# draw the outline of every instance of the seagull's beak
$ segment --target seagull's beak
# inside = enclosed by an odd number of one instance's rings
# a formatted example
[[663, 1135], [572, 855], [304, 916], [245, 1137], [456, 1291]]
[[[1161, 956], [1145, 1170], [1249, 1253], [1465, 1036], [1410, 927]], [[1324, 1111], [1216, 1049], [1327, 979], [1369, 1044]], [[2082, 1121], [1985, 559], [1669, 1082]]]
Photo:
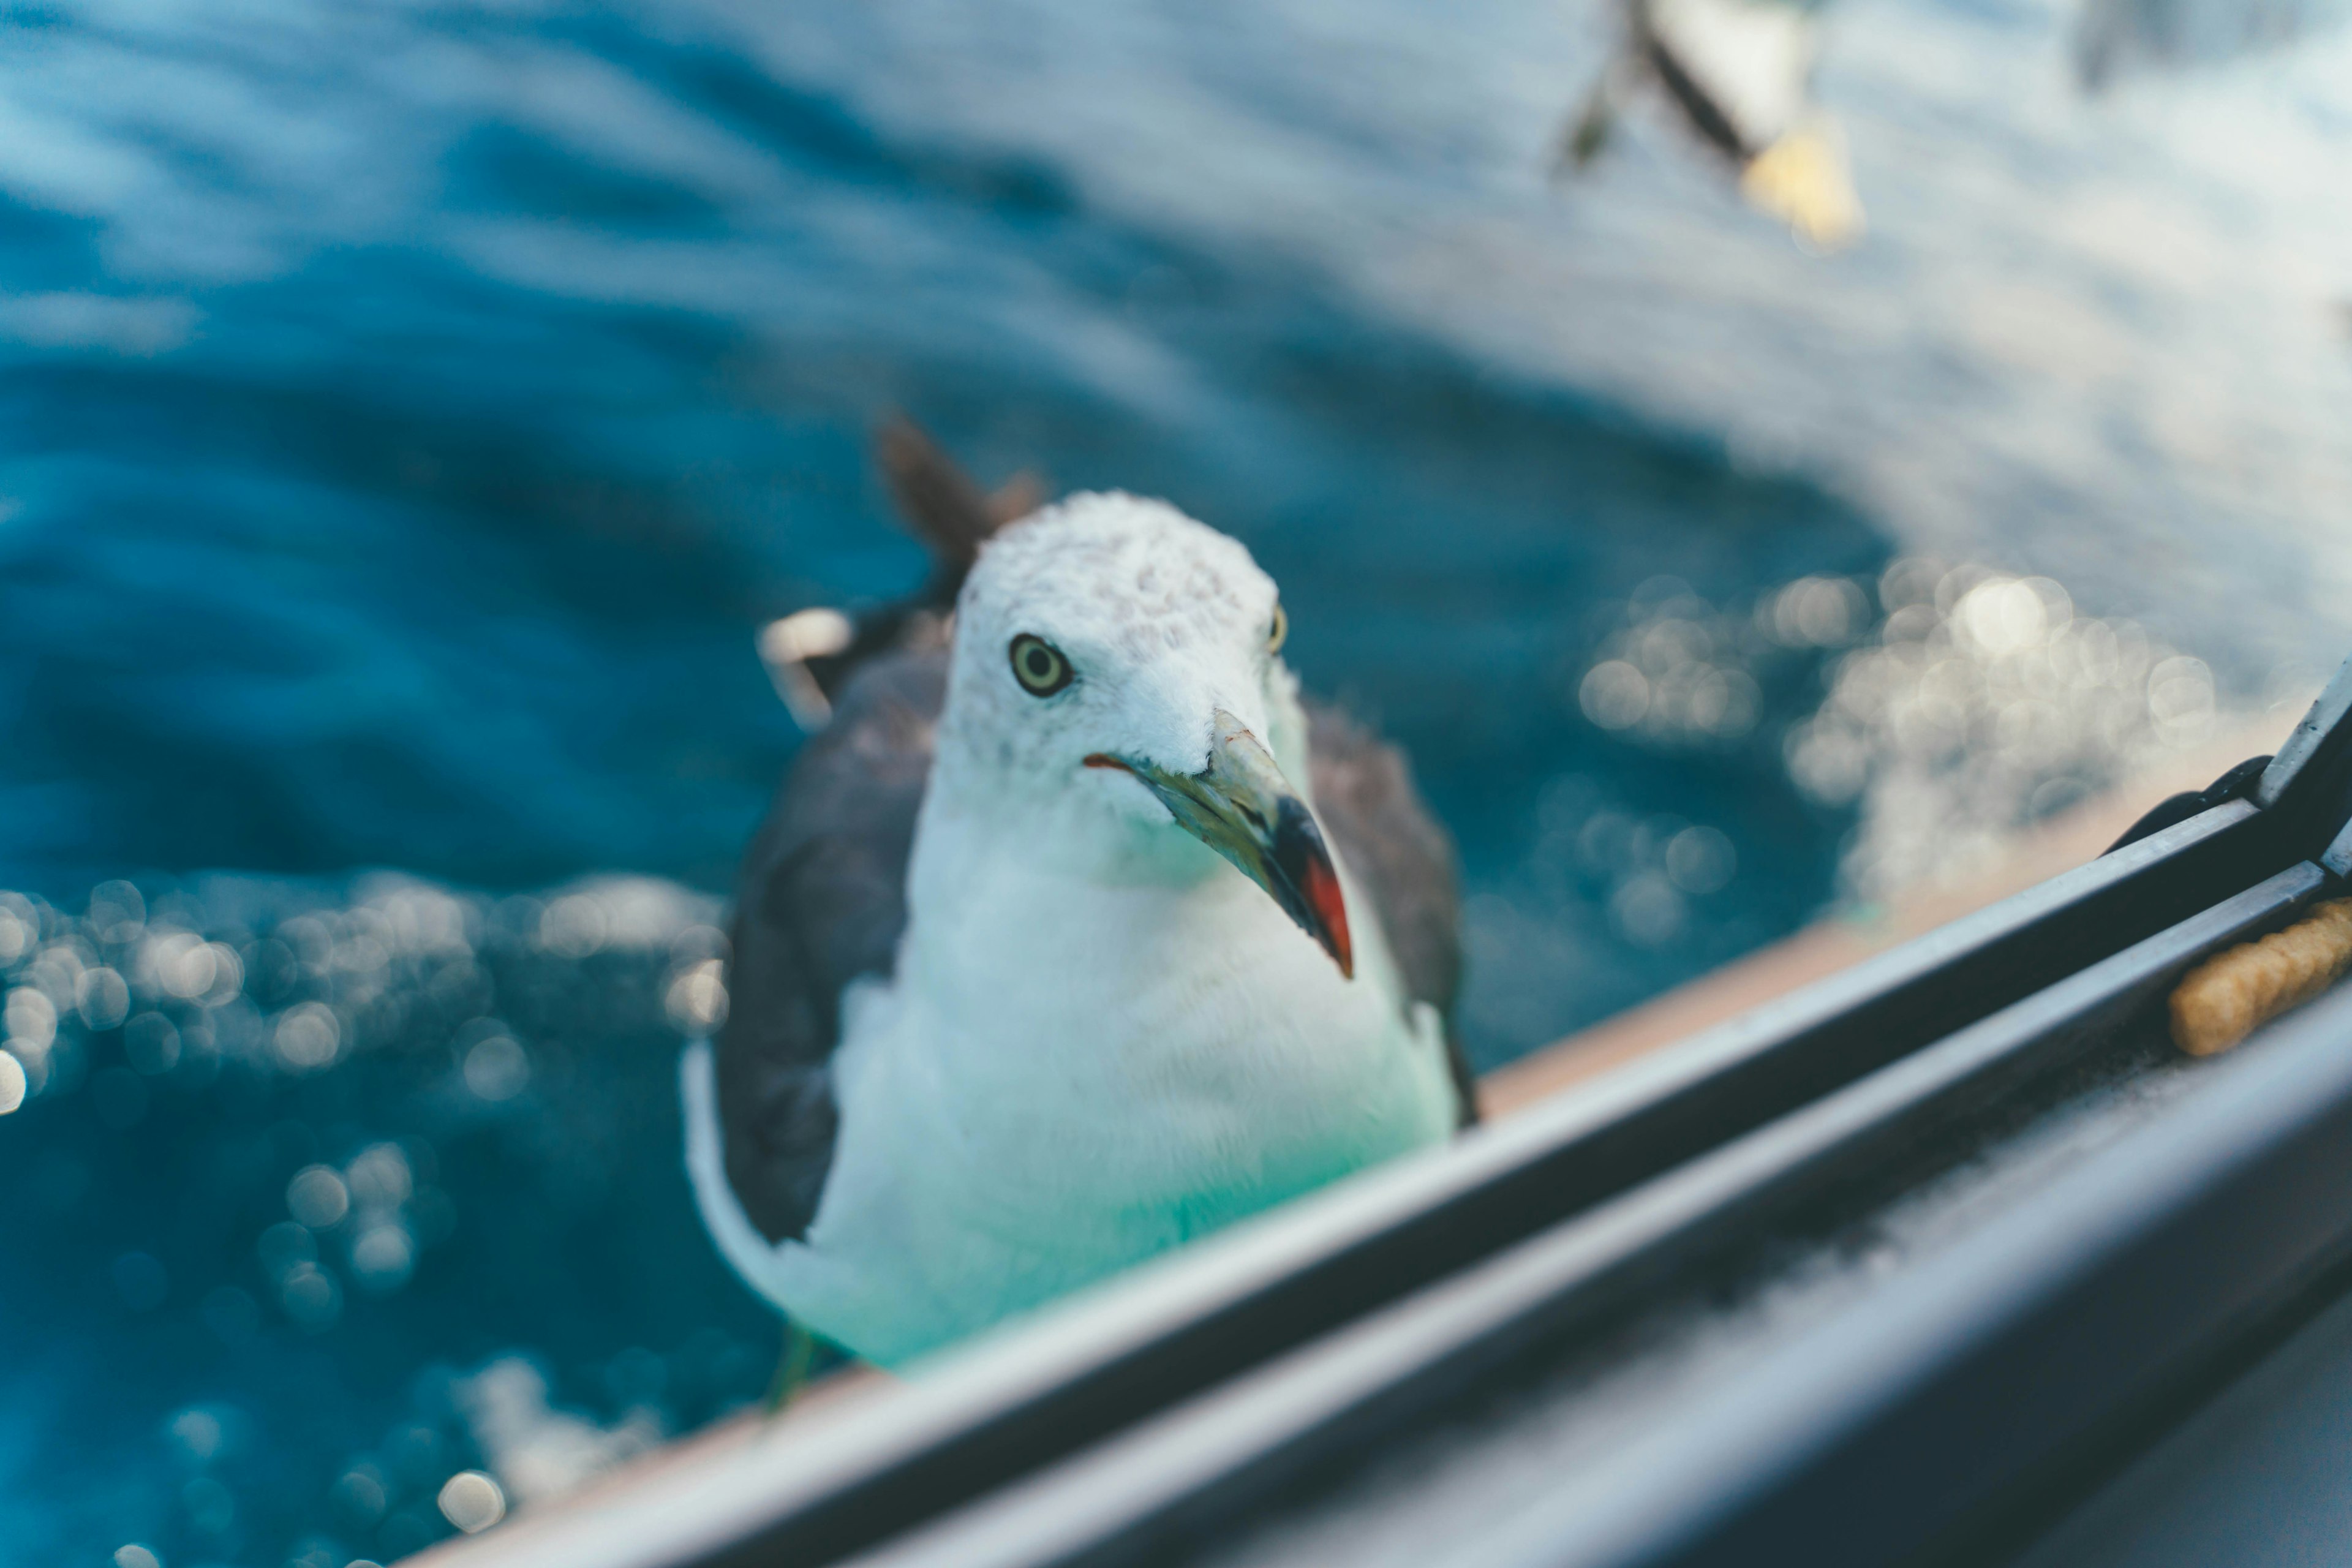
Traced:
[[1129, 771], [1155, 792], [1179, 823], [1265, 889], [1332, 958], [1344, 976], [1352, 978], [1352, 947], [1341, 889], [1318, 826], [1307, 808], [1255, 736], [1229, 712], [1217, 710], [1206, 767], [1197, 774], [1172, 773], [1146, 760], [1098, 752], [1085, 759], [1087, 765]]

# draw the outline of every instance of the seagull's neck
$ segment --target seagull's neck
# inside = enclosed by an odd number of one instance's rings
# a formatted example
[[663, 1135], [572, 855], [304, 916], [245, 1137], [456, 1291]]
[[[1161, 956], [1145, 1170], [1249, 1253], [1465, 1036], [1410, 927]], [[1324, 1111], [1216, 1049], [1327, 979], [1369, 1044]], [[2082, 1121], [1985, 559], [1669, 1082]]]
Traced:
[[1247, 1036], [1246, 1050], [1296, 1031], [1265, 1026], [1275, 1015], [1321, 1013], [1360, 1035], [1381, 984], [1363, 974], [1352, 984], [1264, 891], [1171, 822], [1127, 817], [1083, 796], [1042, 807], [985, 789], [970, 790], [950, 772], [935, 776], [919, 826], [908, 874], [908, 922], [893, 982], [913, 1048], [940, 1058], [947, 1070], [994, 1073], [1005, 1054], [1073, 1054], [1080, 1073], [1110, 1058], [1176, 1071], [1184, 1059], [1219, 1057]]
[[1001, 1006], [1041, 987], [1018, 984], [1025, 979], [1073, 981], [1077, 971], [1161, 966], [1181, 956], [1204, 922], [1239, 919], [1237, 936], [1246, 938], [1265, 925], [1237, 894], [1254, 895], [1278, 926], [1280, 910], [1204, 846], [1172, 824], [1123, 819], [1088, 800], [1042, 801], [1009, 798], [945, 773], [934, 776], [918, 827], [908, 874], [908, 926], [897, 973], [940, 999]]

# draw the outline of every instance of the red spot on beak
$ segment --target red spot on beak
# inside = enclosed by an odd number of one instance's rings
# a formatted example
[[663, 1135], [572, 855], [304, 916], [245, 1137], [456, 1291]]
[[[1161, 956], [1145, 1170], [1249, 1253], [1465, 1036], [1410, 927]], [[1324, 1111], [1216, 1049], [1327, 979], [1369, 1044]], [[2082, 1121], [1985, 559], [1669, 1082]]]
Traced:
[[1083, 765], [1089, 768], [1108, 769], [1130, 773], [1134, 771], [1129, 764], [1118, 758], [1103, 753], [1092, 753], [1082, 759]]
[[1325, 945], [1345, 978], [1352, 980], [1352, 948], [1349, 922], [1340, 885], [1328, 861], [1318, 855], [1307, 859], [1300, 890], [1322, 929]]

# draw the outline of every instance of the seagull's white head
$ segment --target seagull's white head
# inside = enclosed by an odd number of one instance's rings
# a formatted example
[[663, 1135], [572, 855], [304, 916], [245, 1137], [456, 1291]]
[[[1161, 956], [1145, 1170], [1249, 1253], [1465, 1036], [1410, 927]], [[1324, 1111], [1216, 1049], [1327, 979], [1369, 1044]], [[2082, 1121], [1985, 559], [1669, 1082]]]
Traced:
[[1161, 502], [1116, 493], [1075, 495], [1004, 530], [984, 548], [961, 592], [932, 789], [988, 808], [1010, 831], [1118, 847], [1121, 853], [1194, 865], [1202, 843], [1257, 883], [1350, 974], [1354, 962], [1340, 886], [1307, 799], [1275, 759], [1277, 752], [1303, 776], [1305, 755], [1294, 679], [1279, 656], [1286, 624], [1274, 584], [1239, 543]]

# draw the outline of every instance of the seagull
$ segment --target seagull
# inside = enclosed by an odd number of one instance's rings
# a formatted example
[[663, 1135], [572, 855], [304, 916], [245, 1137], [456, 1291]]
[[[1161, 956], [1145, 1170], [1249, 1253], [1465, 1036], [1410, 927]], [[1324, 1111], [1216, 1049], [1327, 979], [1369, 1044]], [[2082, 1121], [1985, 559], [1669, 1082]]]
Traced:
[[1561, 141], [1555, 172], [1583, 171], [1604, 151], [1621, 107], [1638, 86], [1654, 84], [1696, 139], [1737, 171], [1740, 195], [1752, 207], [1783, 222], [1804, 248], [1823, 254], [1844, 248], [1861, 238], [1865, 219], [1848, 169], [1843, 132], [1835, 118], [1814, 101], [1811, 86], [1821, 13], [1829, 0], [1623, 0], [1623, 41]]
[[1156, 500], [1086, 492], [979, 532], [947, 621], [874, 653], [836, 682], [827, 722], [802, 750], [745, 858], [733, 921], [729, 1014], [715, 1040], [690, 1045], [681, 1065], [689, 1172], [701, 1216], [732, 1268], [797, 1326], [874, 1363], [894, 1368], [1178, 1245], [1368, 1166], [1445, 1141], [1475, 1117], [1470, 1080], [1449, 1018], [1459, 976], [1458, 895], [1450, 843], [1419, 800], [1402, 755], [1336, 709], [1306, 703], [1281, 653], [1287, 623], [1274, 584], [1238, 542]]

